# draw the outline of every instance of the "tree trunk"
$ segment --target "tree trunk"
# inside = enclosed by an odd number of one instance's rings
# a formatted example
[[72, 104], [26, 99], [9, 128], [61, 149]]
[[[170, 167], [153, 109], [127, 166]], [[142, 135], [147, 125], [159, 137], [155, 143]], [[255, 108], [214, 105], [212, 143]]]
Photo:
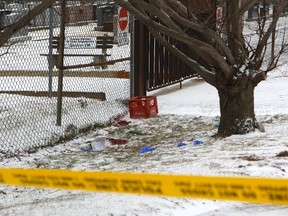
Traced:
[[255, 84], [251, 79], [247, 79], [243, 78], [240, 82], [241, 84], [233, 87], [229, 89], [218, 89], [218, 92], [220, 100], [220, 113], [221, 111], [220, 125], [218, 131], [218, 135], [223, 136], [228, 136], [234, 134], [243, 134], [248, 133], [254, 131], [256, 126], [256, 122], [254, 108], [254, 94]]

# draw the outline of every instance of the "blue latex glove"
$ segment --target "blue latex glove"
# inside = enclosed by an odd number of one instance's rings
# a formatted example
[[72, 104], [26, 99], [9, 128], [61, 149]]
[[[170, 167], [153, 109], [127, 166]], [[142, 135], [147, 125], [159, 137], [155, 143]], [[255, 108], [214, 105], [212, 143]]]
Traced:
[[157, 148], [147, 146], [143, 146], [145, 147], [140, 148], [139, 152], [142, 153], [143, 153], [155, 150]]
[[181, 142], [179, 143], [178, 143], [177, 147], [180, 147], [188, 145], [186, 144], [188, 143]]
[[203, 141], [198, 140], [194, 140], [194, 145], [198, 145], [203, 144]]

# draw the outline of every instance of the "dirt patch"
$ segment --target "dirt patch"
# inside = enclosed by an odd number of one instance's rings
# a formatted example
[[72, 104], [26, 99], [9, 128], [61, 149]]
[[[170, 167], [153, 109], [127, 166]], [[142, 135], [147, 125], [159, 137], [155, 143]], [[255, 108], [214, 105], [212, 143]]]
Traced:
[[277, 157], [288, 157], [288, 151], [284, 151], [280, 152], [280, 153], [275, 156]]
[[239, 158], [245, 160], [250, 161], [259, 161], [263, 160], [263, 159], [255, 155], [250, 155], [248, 156], [241, 157]]

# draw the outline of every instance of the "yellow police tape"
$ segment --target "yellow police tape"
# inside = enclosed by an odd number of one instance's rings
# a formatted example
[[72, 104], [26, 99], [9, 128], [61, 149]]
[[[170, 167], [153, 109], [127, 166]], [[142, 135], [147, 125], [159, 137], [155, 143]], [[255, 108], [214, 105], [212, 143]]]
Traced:
[[288, 205], [288, 179], [268, 178], [224, 177], [193, 176], [177, 175], [123, 173], [78, 171], [62, 170], [34, 169], [0, 168], [0, 184], [4, 184], [20, 186], [28, 186], [44, 188], [50, 188], [76, 190], [125, 193], [154, 195], [159, 196], [167, 196], [210, 199], [215, 200], [230, 200], [257, 203], [264, 203]]

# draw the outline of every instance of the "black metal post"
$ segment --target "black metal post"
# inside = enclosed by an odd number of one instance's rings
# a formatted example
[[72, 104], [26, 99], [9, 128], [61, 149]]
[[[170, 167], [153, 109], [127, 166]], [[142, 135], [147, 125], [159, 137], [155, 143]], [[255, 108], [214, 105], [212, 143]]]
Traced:
[[61, 17], [60, 32], [59, 47], [58, 66], [59, 69], [58, 74], [58, 83], [57, 102], [57, 119], [56, 124], [57, 126], [61, 126], [62, 112], [62, 104], [63, 84], [63, 74], [64, 68], [63, 70], [64, 64], [64, 50], [65, 34], [65, 30], [66, 10], [66, 0], [62, 0], [61, 3]]
[[145, 34], [145, 27], [139, 20], [135, 20], [134, 30], [134, 34], [135, 40], [133, 53], [134, 67], [134, 71], [133, 77], [134, 81], [133, 96], [146, 96], [147, 81], [146, 80], [146, 69], [145, 65], [147, 61], [146, 58], [147, 58], [147, 54], [145, 52], [146, 35]]
[[53, 58], [52, 54], [53, 50], [53, 41], [52, 43], [53, 37], [53, 9], [51, 5], [49, 8], [49, 46], [48, 63], [48, 95], [51, 99], [52, 95], [52, 74], [54, 65], [53, 64]]

